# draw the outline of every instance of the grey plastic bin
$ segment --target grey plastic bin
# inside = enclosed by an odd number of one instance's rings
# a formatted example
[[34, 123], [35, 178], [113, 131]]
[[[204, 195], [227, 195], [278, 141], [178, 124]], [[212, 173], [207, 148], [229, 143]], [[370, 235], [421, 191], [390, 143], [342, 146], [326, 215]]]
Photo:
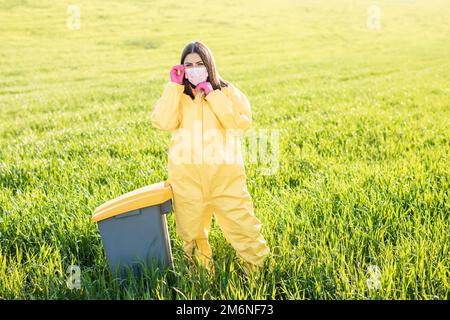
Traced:
[[173, 195], [169, 182], [165, 181], [141, 188], [125, 194], [117, 198], [107, 202], [95, 209], [92, 220], [98, 223], [104, 249], [111, 271], [121, 276], [125, 276], [127, 270], [133, 270], [137, 276], [141, 273], [142, 267], [157, 266], [163, 270], [169, 267], [173, 268], [173, 263], [170, 240], [166, 218], [166, 214], [171, 212]]

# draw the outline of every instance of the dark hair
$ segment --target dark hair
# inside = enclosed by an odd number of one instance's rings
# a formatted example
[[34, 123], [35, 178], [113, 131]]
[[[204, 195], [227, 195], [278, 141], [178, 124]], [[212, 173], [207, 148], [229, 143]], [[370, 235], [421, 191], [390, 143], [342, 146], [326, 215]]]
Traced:
[[[201, 57], [202, 61], [206, 68], [208, 73], [207, 81], [211, 82], [211, 85], [214, 90], [223, 88], [228, 86], [228, 82], [221, 78], [217, 70], [214, 57], [211, 50], [203, 43], [199, 41], [193, 41], [187, 44], [182, 53], [181, 58], [181, 64], [184, 64], [184, 61], [187, 55], [191, 53], [197, 53]], [[193, 99], [195, 98], [194, 94], [193, 94], [189, 80], [183, 77], [184, 93], [188, 95]]]

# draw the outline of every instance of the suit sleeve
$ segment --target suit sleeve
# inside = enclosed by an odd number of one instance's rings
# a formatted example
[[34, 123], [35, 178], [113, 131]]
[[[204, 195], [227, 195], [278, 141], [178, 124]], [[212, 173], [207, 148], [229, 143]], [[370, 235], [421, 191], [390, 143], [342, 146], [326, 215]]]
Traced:
[[205, 98], [208, 101], [211, 108], [219, 121], [225, 129], [238, 129], [242, 134], [252, 125], [252, 116], [251, 107], [248, 98], [236, 87], [233, 84], [229, 83], [227, 88], [222, 88], [223, 90], [216, 89], [208, 94]]
[[182, 94], [184, 90], [184, 86], [173, 82], [169, 81], [166, 85], [160, 98], [155, 103], [153, 111], [151, 115], [151, 119], [153, 126], [157, 128], [162, 130], [171, 131], [176, 129], [180, 126], [181, 122], [182, 116], [180, 108], [180, 102]]

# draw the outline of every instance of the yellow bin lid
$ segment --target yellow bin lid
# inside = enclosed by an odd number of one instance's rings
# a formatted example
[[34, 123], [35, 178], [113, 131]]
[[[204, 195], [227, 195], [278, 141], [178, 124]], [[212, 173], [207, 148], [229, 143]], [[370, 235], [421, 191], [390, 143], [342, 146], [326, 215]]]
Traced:
[[172, 190], [167, 180], [162, 182], [156, 183], [130, 192], [118, 197], [103, 204], [96, 208], [91, 220], [97, 222], [120, 214], [146, 207], [163, 203], [172, 198]]

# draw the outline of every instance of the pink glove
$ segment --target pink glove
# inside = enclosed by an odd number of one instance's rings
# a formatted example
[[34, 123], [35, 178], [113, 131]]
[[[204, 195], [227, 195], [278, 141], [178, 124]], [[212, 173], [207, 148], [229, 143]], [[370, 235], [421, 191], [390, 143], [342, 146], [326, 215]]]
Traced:
[[207, 95], [214, 90], [211, 85], [210, 82], [206, 81], [200, 83], [195, 87], [195, 91], [198, 92], [201, 90], [203, 90], [205, 95]]
[[185, 69], [185, 68], [183, 64], [177, 64], [179, 65], [175, 65], [171, 68], [170, 73], [171, 81], [176, 83], [179, 84], [183, 84], [183, 80]]

